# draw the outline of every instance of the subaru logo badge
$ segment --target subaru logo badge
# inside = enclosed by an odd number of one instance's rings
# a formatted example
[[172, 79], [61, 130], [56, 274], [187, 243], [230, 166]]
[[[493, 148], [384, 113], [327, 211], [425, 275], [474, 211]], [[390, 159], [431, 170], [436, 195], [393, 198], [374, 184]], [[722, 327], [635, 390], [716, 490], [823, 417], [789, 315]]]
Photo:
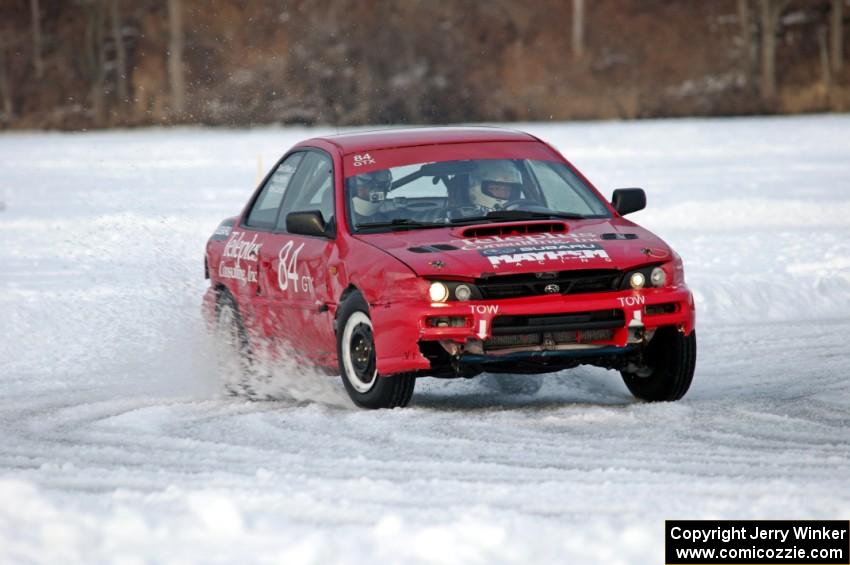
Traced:
[[544, 292], [548, 294], [554, 294], [560, 292], [560, 286], [556, 284], [549, 284], [544, 287]]

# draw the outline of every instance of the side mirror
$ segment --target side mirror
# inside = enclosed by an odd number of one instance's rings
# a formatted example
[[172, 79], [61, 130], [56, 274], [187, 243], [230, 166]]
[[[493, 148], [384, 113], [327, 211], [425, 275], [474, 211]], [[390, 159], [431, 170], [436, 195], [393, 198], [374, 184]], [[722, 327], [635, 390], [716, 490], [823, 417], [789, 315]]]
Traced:
[[326, 228], [326, 224], [320, 211], [316, 210], [289, 213], [286, 217], [286, 229], [289, 233], [301, 235], [327, 237]]
[[624, 188], [614, 190], [612, 197], [612, 204], [615, 209], [620, 215], [624, 215], [644, 209], [646, 206], [646, 196], [644, 190], [640, 188]]

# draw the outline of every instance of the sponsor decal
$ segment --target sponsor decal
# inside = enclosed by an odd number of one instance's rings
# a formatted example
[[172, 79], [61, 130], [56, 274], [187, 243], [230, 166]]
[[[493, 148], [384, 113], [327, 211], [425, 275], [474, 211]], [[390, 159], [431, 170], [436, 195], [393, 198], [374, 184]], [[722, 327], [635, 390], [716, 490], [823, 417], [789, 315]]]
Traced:
[[250, 270], [237, 266], [231, 266], [227, 265], [222, 261], [219, 265], [218, 274], [221, 278], [225, 278], [237, 280], [246, 283], [257, 283], [257, 270]]
[[471, 305], [469, 306], [471, 313], [476, 314], [489, 314], [494, 315], [499, 312], [499, 305], [482, 305]]
[[582, 262], [586, 262], [592, 259], [600, 259], [611, 261], [607, 253], [600, 245], [593, 243], [558, 243], [546, 245], [539, 245], [480, 250], [481, 254], [488, 258], [492, 266], [497, 267], [505, 265], [520, 265], [525, 262], [533, 262], [544, 263], [548, 261], [559, 261], [564, 262], [577, 260]]
[[231, 235], [233, 222], [232, 220], [226, 220], [219, 225], [216, 229], [211, 237], [212, 240], [218, 241], [222, 241], [226, 239]]
[[[248, 268], [242, 264], [243, 261], [249, 263], [256, 263], [262, 243], [257, 243], [257, 237], [256, 233], [251, 240], [246, 240], [244, 232], [233, 231], [230, 238], [225, 245], [222, 255], [222, 260], [219, 265], [218, 273], [220, 277], [237, 280], [246, 283], [257, 283], [257, 271]], [[225, 259], [236, 259], [232, 265], [226, 264]]]
[[284, 163], [274, 173], [270, 181], [268, 191], [269, 194], [283, 194], [285, 191], [290, 179], [296, 170], [296, 166], [290, 163]]
[[600, 241], [598, 235], [593, 233], [541, 233], [539, 234], [524, 234], [508, 236], [495, 236], [484, 238], [460, 239], [452, 240], [453, 244], [460, 246], [464, 250], [478, 250], [520, 246], [539, 245], [554, 243], [573, 243], [596, 242]]
[[258, 258], [260, 249], [262, 244], [257, 242], [258, 235], [256, 233], [251, 240], [246, 240], [244, 232], [239, 232], [233, 231], [231, 237], [225, 245], [223, 253], [223, 257], [232, 258], [236, 259], [236, 267], [240, 266], [240, 261], [256, 262]]
[[622, 307], [623, 306], [636, 306], [645, 304], [645, 297], [640, 295], [636, 296], [620, 297], [618, 299]]
[[279, 259], [277, 271], [278, 277], [278, 285], [281, 291], [287, 291], [291, 288], [296, 293], [305, 292], [314, 295], [313, 280], [310, 275], [298, 275], [298, 256], [304, 246], [302, 242], [297, 248], [294, 241], [290, 240], [283, 245], [279, 252]]

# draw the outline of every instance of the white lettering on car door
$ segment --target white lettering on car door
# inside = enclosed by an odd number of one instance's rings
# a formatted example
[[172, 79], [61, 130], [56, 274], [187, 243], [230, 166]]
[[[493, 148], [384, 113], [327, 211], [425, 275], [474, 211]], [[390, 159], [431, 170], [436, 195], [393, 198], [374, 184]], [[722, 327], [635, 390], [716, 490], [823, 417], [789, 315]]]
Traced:
[[295, 293], [304, 292], [313, 295], [313, 279], [309, 274], [299, 276], [298, 271], [298, 256], [304, 246], [303, 242], [296, 248], [294, 241], [290, 240], [283, 245], [279, 252], [279, 261], [277, 270], [278, 276], [278, 285], [281, 291], [287, 291], [291, 287]]

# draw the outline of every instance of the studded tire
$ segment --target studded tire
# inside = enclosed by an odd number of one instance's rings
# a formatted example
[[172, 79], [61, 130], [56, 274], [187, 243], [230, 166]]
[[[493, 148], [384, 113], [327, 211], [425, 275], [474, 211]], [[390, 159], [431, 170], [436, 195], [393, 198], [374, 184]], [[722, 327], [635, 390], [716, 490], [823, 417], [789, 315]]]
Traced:
[[637, 398], [648, 401], [675, 401], [683, 397], [691, 385], [695, 369], [697, 351], [696, 332], [692, 331], [687, 337], [672, 326], [658, 329], [647, 347], [644, 357], [645, 368], [639, 373], [621, 372], [623, 379], [630, 392]]
[[341, 376], [347, 392], [354, 403], [359, 407], [373, 409], [403, 407], [410, 402], [415, 384], [415, 376], [411, 374], [402, 374], [383, 377], [378, 375], [376, 367], [376, 358], [373, 326], [368, 311], [368, 304], [359, 292], [354, 292], [343, 301], [338, 312], [337, 337], [337, 351]]

